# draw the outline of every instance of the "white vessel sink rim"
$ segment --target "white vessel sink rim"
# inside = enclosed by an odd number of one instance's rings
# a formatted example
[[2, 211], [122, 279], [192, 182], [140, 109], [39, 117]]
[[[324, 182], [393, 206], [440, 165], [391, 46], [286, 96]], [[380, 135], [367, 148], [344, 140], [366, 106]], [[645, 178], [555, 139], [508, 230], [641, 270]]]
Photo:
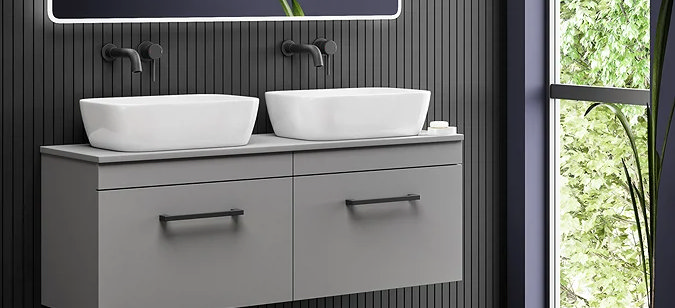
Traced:
[[305, 90], [272, 91], [265, 94], [269, 116], [276, 136], [297, 139], [322, 141], [412, 136], [420, 133], [426, 117], [430, 100], [431, 92], [426, 90], [372, 87], [360, 88], [315, 89]]
[[287, 96], [300, 96], [305, 98], [324, 97], [351, 97], [374, 96], [401, 95], [407, 95], [414, 94], [427, 93], [430, 91], [424, 90], [396, 88], [374, 87], [363, 87], [361, 88], [345, 88], [323, 89], [290, 90], [269, 91], [265, 93], [271, 94]]
[[80, 108], [86, 132], [90, 143], [94, 147], [116, 151], [131, 152], [162, 151], [220, 147], [241, 146], [248, 143], [254, 127], [258, 109], [259, 99], [254, 97], [218, 94], [181, 94], [179, 95], [143, 96], [88, 98], [80, 100]]
[[[199, 98], [201, 103], [213, 103], [233, 101], [244, 101], [248, 100], [253, 101], [258, 101], [258, 98], [243, 96], [220, 94], [181, 94], [177, 95], [135, 96], [113, 97], [89, 98], [82, 99], [89, 103], [112, 105], [139, 106], [166, 105], [179, 105], [184, 104], [186, 99]], [[211, 99], [213, 100], [205, 100], [205, 98]]]

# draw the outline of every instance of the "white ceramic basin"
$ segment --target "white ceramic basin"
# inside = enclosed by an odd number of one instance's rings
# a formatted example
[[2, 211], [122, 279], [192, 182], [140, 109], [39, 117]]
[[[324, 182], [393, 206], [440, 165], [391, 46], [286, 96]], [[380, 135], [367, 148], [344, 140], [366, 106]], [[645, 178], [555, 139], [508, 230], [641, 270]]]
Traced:
[[79, 101], [84, 124], [90, 143], [94, 147], [118, 151], [157, 151], [216, 147], [239, 146], [247, 144], [251, 136], [258, 110], [258, 98], [227, 95], [172, 95], [166, 96], [125, 97], [84, 99]]
[[336, 140], [404, 136], [418, 135], [421, 131], [427, 112], [431, 93], [429, 91], [391, 88], [347, 88], [343, 89], [327, 89], [266, 92], [266, 100], [270, 119], [276, 135], [289, 138], [309, 140]]

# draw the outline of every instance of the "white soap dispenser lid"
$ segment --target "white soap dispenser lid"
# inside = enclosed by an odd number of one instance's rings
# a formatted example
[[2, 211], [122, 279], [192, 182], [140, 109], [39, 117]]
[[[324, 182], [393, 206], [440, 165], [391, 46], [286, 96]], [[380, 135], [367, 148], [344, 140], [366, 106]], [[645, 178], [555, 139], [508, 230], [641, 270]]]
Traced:
[[449, 127], [449, 123], [446, 121], [431, 121], [429, 125], [430, 128], [447, 128]]
[[451, 127], [447, 121], [433, 121], [429, 123], [428, 134], [429, 135], [438, 136], [442, 136], [453, 135], [457, 134], [457, 130], [456, 127]]

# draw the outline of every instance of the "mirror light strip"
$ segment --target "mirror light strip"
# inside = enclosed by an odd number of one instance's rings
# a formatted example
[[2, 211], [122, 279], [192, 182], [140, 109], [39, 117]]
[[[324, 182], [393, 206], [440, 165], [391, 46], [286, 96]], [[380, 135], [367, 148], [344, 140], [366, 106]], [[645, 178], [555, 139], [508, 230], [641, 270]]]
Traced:
[[402, 0], [398, 0], [398, 9], [396, 14], [392, 15], [373, 15], [333, 16], [310, 16], [296, 17], [278, 16], [256, 17], [181, 17], [159, 18], [94, 18], [72, 19], [64, 19], [55, 17], [53, 13], [53, 0], [47, 0], [47, 13], [50, 20], [57, 24], [74, 24], [97, 23], [149, 23], [172, 22], [240, 22], [263, 21], [310, 21], [333, 20], [391, 20], [396, 19], [401, 15], [402, 7]]

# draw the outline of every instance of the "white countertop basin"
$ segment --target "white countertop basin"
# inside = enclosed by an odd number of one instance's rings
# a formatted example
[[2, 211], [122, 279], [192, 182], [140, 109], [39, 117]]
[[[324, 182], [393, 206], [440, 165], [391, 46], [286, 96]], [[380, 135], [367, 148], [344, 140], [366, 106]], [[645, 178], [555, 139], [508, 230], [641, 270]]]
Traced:
[[416, 135], [420, 133], [426, 117], [431, 95], [430, 91], [420, 90], [389, 88], [347, 88], [343, 89], [333, 89], [278, 91], [269, 92], [265, 94], [270, 119], [276, 135], [289, 138], [308, 140], [336, 140], [393, 137]]
[[157, 151], [235, 146], [247, 145], [251, 136], [258, 110], [258, 98], [228, 95], [200, 95], [178, 95], [126, 97], [81, 99], [80, 106], [84, 125], [91, 145], [98, 148], [126, 152]]

